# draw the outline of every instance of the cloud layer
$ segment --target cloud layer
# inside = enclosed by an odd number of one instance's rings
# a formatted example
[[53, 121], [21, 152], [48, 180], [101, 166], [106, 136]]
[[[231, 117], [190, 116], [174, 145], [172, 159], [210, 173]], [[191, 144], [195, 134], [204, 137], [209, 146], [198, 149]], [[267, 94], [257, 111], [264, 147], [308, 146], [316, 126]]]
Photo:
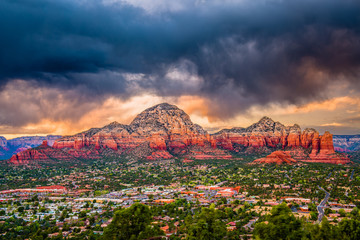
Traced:
[[[36, 1], [16, 0], [5, 0], [0, 2], [0, 26], [1, 36], [0, 55], [1, 125], [21, 126], [28, 123], [35, 123], [46, 117], [56, 121], [69, 119], [77, 120], [112, 97], [124, 100], [145, 94], [152, 94], [163, 98], [189, 96], [201, 98], [208, 105], [206, 114], [213, 119], [227, 119], [249, 111], [254, 105], [291, 104], [300, 105], [333, 97], [328, 91], [332, 85], [341, 85], [344, 93], [351, 90], [355, 95], [360, 92], [360, 2], [355, 0], [306, 0], [210, 1], [188, 0], [184, 1], [108, 0], [101, 1], [89, 0], [40, 0]], [[21, 105], [14, 106], [14, 101], [3, 97], [10, 91], [17, 91]], [[41, 89], [49, 89], [39, 94], [28, 91], [28, 85]]]

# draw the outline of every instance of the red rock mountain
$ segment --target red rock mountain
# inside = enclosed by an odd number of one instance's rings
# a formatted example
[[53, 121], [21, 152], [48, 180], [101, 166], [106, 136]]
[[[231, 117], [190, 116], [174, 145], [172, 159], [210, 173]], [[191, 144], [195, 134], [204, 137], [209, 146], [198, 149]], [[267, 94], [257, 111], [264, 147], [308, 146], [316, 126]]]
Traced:
[[[322, 136], [314, 129], [308, 128], [303, 131], [301, 131], [300, 125], [286, 126], [267, 117], [263, 117], [260, 121], [246, 128], [241, 128], [225, 129], [217, 133], [212, 136], [218, 146], [230, 150], [239, 152], [244, 146], [247, 147], [247, 151], [252, 150], [261, 150], [266, 151], [280, 149], [284, 150], [297, 160], [309, 162], [315, 162], [343, 164], [351, 162], [345, 155], [341, 154], [335, 153], [333, 145], [332, 134], [327, 132]], [[273, 157], [273, 155], [269, 155], [269, 159]], [[261, 162], [267, 162], [262, 160]]]
[[102, 128], [94, 129], [68, 137], [65, 137], [56, 141], [53, 147], [58, 149], [67, 148], [81, 149], [84, 147], [92, 147], [98, 150], [107, 148], [117, 151], [122, 151], [136, 147], [145, 142], [149, 142], [150, 148], [158, 150], [180, 150], [190, 145], [198, 145], [203, 146], [209, 139], [209, 135], [203, 130], [201, 126], [192, 123], [188, 115], [183, 111], [173, 105], [167, 104], [160, 104], [144, 111], [135, 118], [130, 125], [125, 125], [114, 122]]
[[[199, 158], [206, 156], [210, 158], [227, 158], [232, 157], [223, 150], [211, 148], [211, 136], [200, 126], [191, 122], [190, 118], [184, 111], [173, 105], [163, 103], [147, 109], [141, 113], [132, 121], [130, 125], [125, 125], [115, 122], [109, 124], [101, 128], [93, 128], [87, 131], [71, 136], [61, 138], [56, 141], [51, 149], [60, 153], [72, 156], [73, 158], [94, 159], [104, 156], [113, 156], [117, 157], [122, 156], [129, 158], [145, 158], [150, 160], [171, 158], [175, 155], [184, 155]], [[15, 155], [9, 161], [15, 164], [26, 163], [31, 160], [40, 161], [47, 161], [43, 155], [36, 154], [29, 150]]]
[[239, 128], [225, 129], [213, 135], [213, 137], [217, 144], [222, 147], [229, 150], [236, 150], [236, 146], [241, 146], [257, 148], [266, 147], [274, 148], [297, 147], [310, 148], [313, 139], [319, 136], [319, 133], [313, 129], [305, 129], [302, 133], [300, 126], [296, 124], [292, 126], [285, 126], [279, 122], [275, 122], [271, 119], [267, 117], [263, 117], [260, 121], [246, 128]]
[[253, 161], [253, 164], [272, 163], [279, 164], [277, 165], [284, 164], [290, 164], [297, 163], [297, 161], [292, 158], [291, 154], [288, 153], [284, 151], [277, 151], [273, 152], [264, 158], [261, 158]]
[[18, 165], [35, 165], [40, 162], [55, 163], [53, 162], [60, 161], [76, 161], [76, 159], [71, 155], [63, 151], [59, 151], [49, 146], [48, 147], [48, 142], [45, 140], [40, 146], [23, 151], [16, 154], [11, 157], [10, 162], [10, 163]]
[[138, 115], [128, 126], [115, 122], [100, 128], [94, 128], [72, 136], [68, 136], [57, 139], [52, 147], [44, 147], [27, 150], [13, 156], [9, 161], [14, 164], [21, 164], [33, 161], [43, 162], [49, 159], [96, 159], [102, 157], [121, 157], [137, 159], [141, 158], [151, 160], [171, 158], [175, 156], [180, 156], [200, 159], [211, 158], [221, 158], [225, 159], [232, 158], [231, 153], [244, 153], [255, 151], [264, 151], [271, 152], [278, 149], [290, 151], [291, 156], [300, 160], [321, 161], [328, 159], [337, 163], [344, 160], [334, 153], [331, 134], [327, 133], [322, 136], [314, 129], [306, 129], [302, 132], [298, 125], [287, 127], [266, 117], [247, 128], [241, 128], [225, 129], [211, 136], [200, 126], [193, 123], [184, 111], [173, 105], [163, 103], [147, 109]]

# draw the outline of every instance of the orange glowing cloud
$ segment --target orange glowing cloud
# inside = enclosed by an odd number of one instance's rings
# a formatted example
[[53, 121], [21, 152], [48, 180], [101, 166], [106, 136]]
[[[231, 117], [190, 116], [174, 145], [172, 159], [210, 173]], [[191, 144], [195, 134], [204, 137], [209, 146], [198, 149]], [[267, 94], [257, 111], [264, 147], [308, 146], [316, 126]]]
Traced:
[[304, 113], [319, 110], [333, 111], [337, 109], [337, 108], [344, 107], [353, 106], [359, 109], [360, 111], [360, 98], [356, 97], [342, 96], [344, 97], [338, 97], [323, 101], [313, 102], [307, 104], [299, 107], [296, 107], [294, 112], [300, 112]]
[[[164, 102], [176, 105], [190, 115], [192, 121], [200, 125], [210, 132], [214, 132], [223, 128], [240, 127], [245, 127], [257, 121], [264, 115], [271, 117], [276, 120], [288, 125], [296, 123], [303, 125], [312, 125], [325, 127], [340, 127], [357, 124], [350, 122], [346, 123], [337, 117], [340, 112], [344, 118], [356, 117], [360, 110], [360, 98], [355, 96], [342, 96], [320, 101], [311, 102], [301, 106], [271, 103], [266, 105], [255, 105], [249, 108], [247, 112], [239, 114], [232, 118], [224, 119], [215, 115], [214, 108], [219, 106], [211, 99], [200, 96], [163, 97], [152, 94], [145, 94], [124, 99], [119, 97], [111, 96], [103, 99], [86, 101], [88, 99], [74, 101], [74, 95], [78, 96], [76, 91], [72, 90], [62, 91], [34, 86], [23, 81], [19, 80], [8, 86], [0, 94], [1, 105], [4, 112], [15, 116], [2, 115], [3, 120], [9, 117], [8, 123], [4, 120], [0, 125], [0, 135], [10, 138], [28, 135], [45, 135], [49, 134], [64, 135], [71, 135], [95, 127], [101, 127], [114, 121], [128, 125], [140, 112], [151, 106]], [[25, 120], [12, 125], [11, 119], [22, 118]]]

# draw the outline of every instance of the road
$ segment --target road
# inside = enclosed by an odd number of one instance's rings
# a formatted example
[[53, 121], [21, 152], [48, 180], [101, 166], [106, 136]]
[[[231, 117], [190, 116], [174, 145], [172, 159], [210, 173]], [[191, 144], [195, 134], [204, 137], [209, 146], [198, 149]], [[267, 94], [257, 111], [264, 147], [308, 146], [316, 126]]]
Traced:
[[324, 215], [324, 209], [325, 205], [328, 200], [330, 196], [330, 193], [323, 189], [322, 187], [318, 186], [319, 189], [325, 192], [325, 197], [320, 203], [317, 207], [318, 213], [319, 211], [318, 219], [318, 223], [320, 223], [321, 222]]
[[327, 175], [326, 179], [329, 179], [332, 173], [331, 171], [328, 176]]
[[226, 183], [228, 182], [226, 181], [222, 181], [224, 182], [221, 182], [215, 185], [216, 186], [220, 187], [221, 186]]
[[253, 230], [252, 225], [253, 227], [253, 223], [254, 225], [258, 219], [259, 218], [255, 218], [255, 219], [249, 221], [249, 223], [245, 224], [244, 227], [247, 231], [249, 229]]
[[291, 180], [292, 180], [287, 173], [285, 173], [285, 177], [286, 177]]

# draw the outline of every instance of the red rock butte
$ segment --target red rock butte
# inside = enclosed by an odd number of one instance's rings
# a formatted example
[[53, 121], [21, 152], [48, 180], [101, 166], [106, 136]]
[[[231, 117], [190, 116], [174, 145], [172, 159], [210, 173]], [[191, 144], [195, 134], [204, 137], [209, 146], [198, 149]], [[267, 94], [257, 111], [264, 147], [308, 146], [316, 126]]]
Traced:
[[281, 164], [292, 164], [297, 163], [297, 161], [293, 159], [291, 155], [288, 153], [284, 151], [276, 151], [272, 153], [264, 158], [261, 158], [253, 161], [253, 164], [258, 164], [267, 163], [271, 164], [272, 163], [280, 165]]
[[267, 117], [263, 118], [258, 122], [246, 128], [223, 129], [217, 133], [210, 135], [200, 126], [193, 123], [184, 111], [173, 105], [163, 103], [147, 109], [141, 113], [128, 125], [113, 122], [101, 128], [95, 128], [70, 136], [66, 136], [56, 140], [51, 148], [44, 143], [38, 147], [26, 150], [14, 155], [8, 162], [15, 164], [31, 164], [35, 162], [73, 161], [81, 159], [96, 159], [106, 157], [122, 157], [130, 159], [145, 159], [149, 160], [166, 159], [177, 157], [185, 157], [195, 159], [231, 159], [234, 153], [253, 152], [261, 151], [270, 152], [281, 149], [288, 151], [294, 159], [313, 162], [348, 163], [349, 159], [343, 155], [335, 153], [332, 141], [332, 135], [327, 132], [321, 137], [315, 129], [306, 129], [302, 132], [298, 125], [286, 126]]

